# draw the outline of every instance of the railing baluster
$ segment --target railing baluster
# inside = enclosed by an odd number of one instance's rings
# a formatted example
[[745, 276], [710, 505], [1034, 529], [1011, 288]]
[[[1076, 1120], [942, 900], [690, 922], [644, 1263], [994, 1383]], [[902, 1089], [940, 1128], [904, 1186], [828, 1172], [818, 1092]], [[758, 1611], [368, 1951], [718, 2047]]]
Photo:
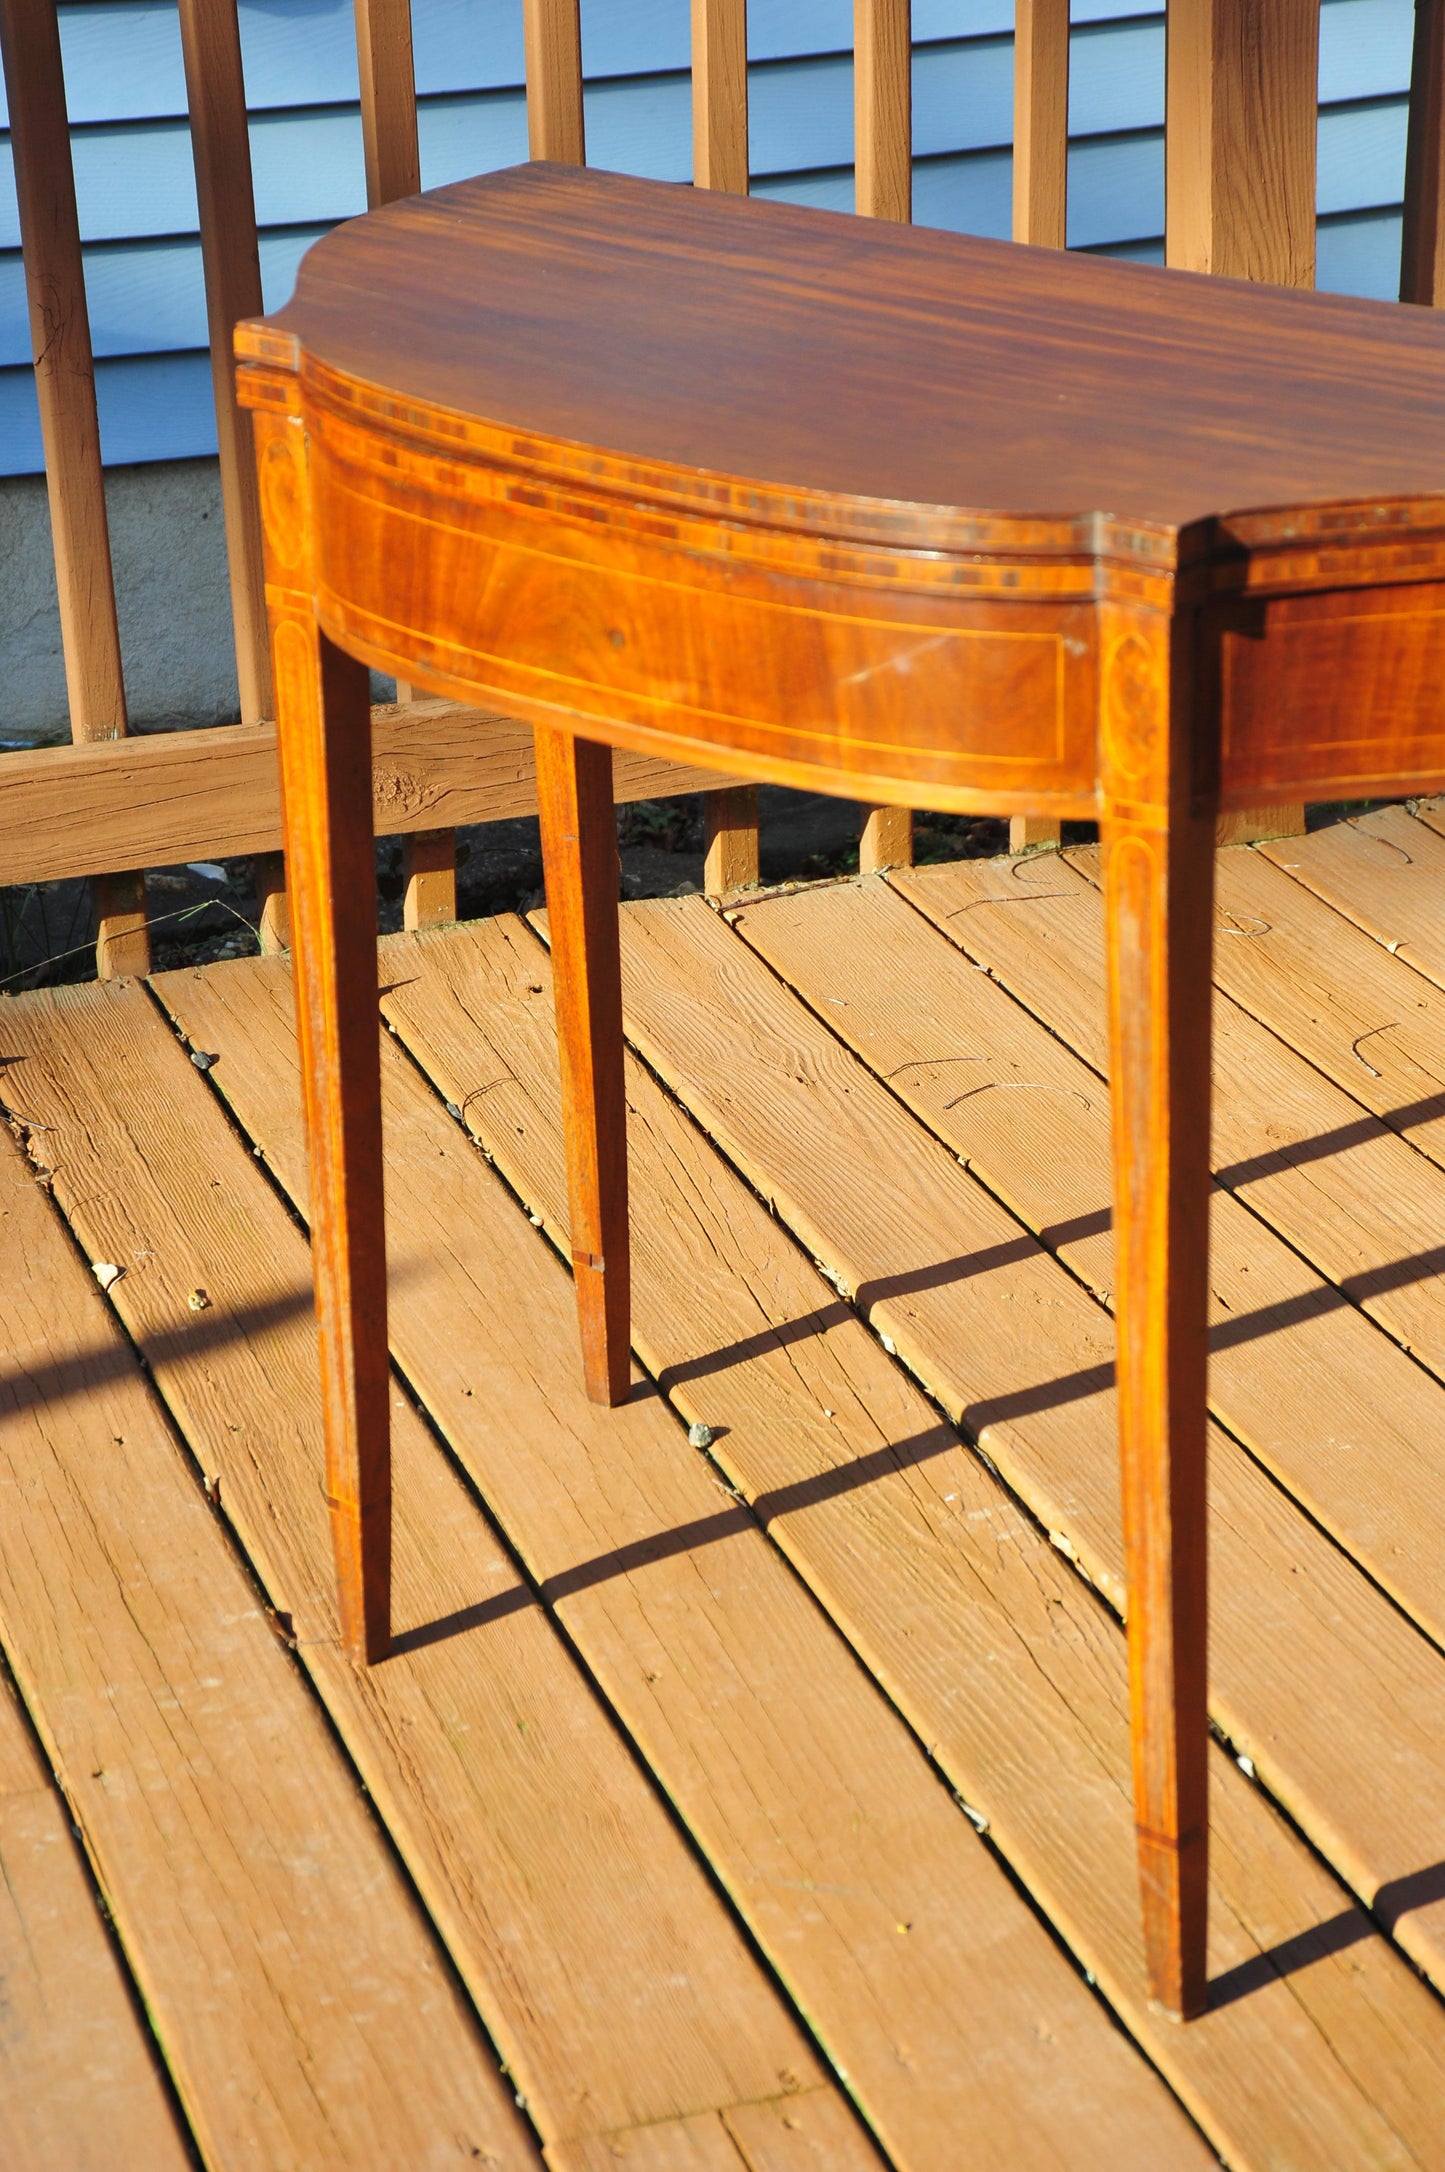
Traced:
[[[855, 211], [860, 215], [910, 223], [912, 214], [911, 0], [854, 0]], [[913, 816], [908, 808], [876, 807], [867, 813], [860, 837], [860, 872], [875, 872], [885, 867], [913, 864]]]
[[1013, 240], [1062, 250], [1066, 244], [1070, 0], [1016, 0], [1014, 67]]
[[693, 185], [738, 194], [749, 193], [749, 134], [747, 71], [747, 0], [691, 0]]
[[[236, 0], [178, 0], [199, 213], [223, 508], [242, 723], [257, 723], [274, 715], [256, 472], [250, 414], [238, 407], [235, 392], [232, 335], [239, 319], [261, 314], [262, 298], [252, 172]], [[262, 949], [284, 949], [290, 935], [280, 854], [257, 860], [255, 871]]]
[[368, 207], [373, 208], [418, 193], [421, 186], [412, 33], [411, 0], [354, 0]]
[[1413, 58], [1409, 106], [1400, 297], [1403, 302], [1438, 307], [1445, 303], [1445, 0], [1416, 0]]
[[[747, 89], [747, 0], [691, 0], [693, 178], [695, 186], [746, 195], [750, 183]], [[759, 879], [758, 788], [746, 785], [704, 794], [704, 892], [711, 897], [756, 885]]]
[[527, 111], [530, 157], [584, 165], [585, 154], [579, 0], [523, 0]]
[[[1066, 245], [1070, 0], [1016, 0], [1014, 63], [1013, 240], [1062, 250]], [[1059, 845], [1062, 825], [1054, 818], [1016, 814], [1009, 822], [1010, 851], [1018, 853], [1032, 846]]]
[[[372, 209], [419, 192], [421, 181], [410, 0], [354, 0], [368, 206]], [[408, 834], [403, 839], [403, 926], [413, 929], [455, 921], [457, 914], [455, 830], [442, 829]], [[397, 702], [403, 706], [413, 700], [414, 690], [408, 682], [397, 681]]]
[[[1290, 286], [1314, 286], [1320, 0], [1170, 0], [1167, 23], [1166, 165], [1166, 262], [1181, 268]], [[1220, 843], [1245, 843], [1261, 837], [1303, 833], [1304, 807], [1288, 805], [1222, 815], [1217, 828]]]
[[911, 219], [911, 0], [854, 0], [855, 135], [855, 210], [862, 215], [908, 223]]
[[[128, 727], [103, 481], [92, 355], [57, 14], [53, 0], [0, 0], [0, 47], [7, 82], [17, 195], [39, 401], [72, 738], [79, 742], [123, 737]], [[143, 870], [94, 878], [98, 972], [102, 978], [149, 971], [150, 957]]]

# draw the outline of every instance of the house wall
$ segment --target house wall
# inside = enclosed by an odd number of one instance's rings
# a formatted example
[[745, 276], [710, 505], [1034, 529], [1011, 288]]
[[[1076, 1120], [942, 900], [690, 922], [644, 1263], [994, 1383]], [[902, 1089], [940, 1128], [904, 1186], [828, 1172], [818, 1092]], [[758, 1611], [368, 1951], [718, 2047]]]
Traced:
[[[175, 0], [64, 0], [60, 8], [130, 704], [138, 725], [212, 721], [233, 713], [236, 697], [223, 570], [197, 221]], [[285, 300], [301, 253], [334, 221], [365, 208], [351, 0], [240, 0], [266, 306]], [[1388, 299], [1396, 291], [1413, 0], [1323, 0], [1321, 57], [1319, 285]], [[1156, 260], [1163, 255], [1164, 10], [1152, 0], [1073, 0], [1069, 243]], [[65, 736], [66, 714], [8, 136], [0, 138], [0, 741]], [[914, 0], [915, 215], [922, 224], [1005, 236], [1010, 217], [1013, 0]], [[750, 0], [750, 121], [755, 193], [852, 209], [851, 0]], [[433, 186], [526, 156], [520, 0], [413, 0], [423, 185]], [[590, 162], [677, 181], [691, 178], [688, 0], [581, 0]]]

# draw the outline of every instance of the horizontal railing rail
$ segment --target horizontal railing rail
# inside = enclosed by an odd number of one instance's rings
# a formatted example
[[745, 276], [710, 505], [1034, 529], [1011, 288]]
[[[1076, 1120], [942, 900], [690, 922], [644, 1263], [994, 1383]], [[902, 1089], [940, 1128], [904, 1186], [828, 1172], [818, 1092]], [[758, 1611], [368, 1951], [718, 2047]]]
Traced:
[[[234, 323], [262, 307], [256, 218], [236, 0], [179, 0], [207, 299], [241, 719], [236, 727], [129, 737], [55, 0], [0, 0], [0, 22], [52, 522], [72, 745], [4, 755], [0, 796], [0, 884], [24, 884], [84, 874], [95, 886], [100, 973], [145, 971], [149, 958], [143, 868], [190, 859], [248, 855], [255, 861], [263, 947], [284, 944], [286, 923], [259, 530], [249, 419], [236, 403], [230, 344]], [[1312, 283], [1319, 0], [1167, 0], [1167, 260], [1186, 267], [1293, 284]], [[377, 828], [405, 839], [405, 923], [451, 918], [456, 910], [455, 827], [532, 810], [530, 735], [517, 723], [408, 696], [377, 718]], [[1067, 244], [1069, 0], [1016, 0], [1014, 238], [1056, 248]], [[908, 0], [854, 0], [856, 205], [860, 214], [906, 221], [911, 215], [911, 9]], [[1436, 306], [1445, 293], [1445, 0], [1417, 0], [1401, 299]], [[355, 0], [367, 201], [380, 205], [420, 186], [410, 0]], [[746, 193], [749, 173], [746, 0], [691, 0], [695, 185]], [[530, 152], [583, 163], [586, 151], [579, 0], [516, 0], [523, 13]], [[619, 799], [706, 790], [706, 888], [721, 893], [758, 880], [756, 786], [618, 757]], [[911, 816], [892, 808], [868, 814], [859, 849], [863, 868], [911, 858]], [[1015, 848], [1058, 836], [1048, 824], [1015, 822]], [[1258, 833], [1253, 817], [1231, 818], [1227, 835]], [[1290, 827], [1300, 811], [1283, 810], [1263, 827]]]

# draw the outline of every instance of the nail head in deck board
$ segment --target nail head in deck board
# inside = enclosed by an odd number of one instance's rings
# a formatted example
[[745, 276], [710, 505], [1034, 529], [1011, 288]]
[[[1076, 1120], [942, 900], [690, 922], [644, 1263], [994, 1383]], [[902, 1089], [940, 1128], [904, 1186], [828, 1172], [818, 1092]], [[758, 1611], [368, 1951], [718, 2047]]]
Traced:
[[278, 2172], [348, 2171], [382, 2153], [416, 2168], [468, 2163], [473, 2148], [507, 2166], [538, 2162], [490, 2053], [458, 1994], [322, 1720], [284, 1653], [156, 1408], [125, 1339], [10, 1137], [0, 1138], [0, 1187], [8, 1259], [23, 1267], [0, 1283], [0, 1334], [13, 1359], [0, 1407], [0, 1633], [43, 1744], [75, 1812], [206, 2163]]
[[[1123, 1607], [1108, 1319], [1093, 1302], [824, 1029], [701, 901], [653, 901], [623, 913], [623, 977], [629, 1037], [803, 1242], [842, 1283], [952, 1415], [963, 1414], [996, 1465], [1049, 1530], [1066, 1536], [1092, 1579]], [[1225, 1730], [1357, 1893], [1408, 1896], [1394, 1932], [1413, 1960], [1445, 1986], [1445, 1905], [1416, 1875], [1445, 1859], [1445, 1661], [1227, 1437], [1216, 1431], [1211, 1446], [1211, 1536], [1218, 1603], [1213, 1630], [1213, 1707]], [[1328, 1713], [1320, 1708], [1319, 1683], [1333, 1685]], [[1391, 1685], [1389, 1710], [1380, 1710], [1380, 1682]]]
[[[1104, 1082], [1042, 1025], [886, 885], [849, 885], [764, 902], [736, 918], [737, 931], [940, 1140], [1111, 1308], [1116, 1274], [1111, 1223], [1110, 1110]], [[1215, 1189], [1210, 1246], [1210, 1406], [1290, 1492], [1437, 1642], [1445, 1647], [1445, 1596], [1438, 1567], [1445, 1556], [1445, 1488], [1430, 1444], [1445, 1433], [1445, 1391], [1228, 1192]], [[995, 863], [966, 862], [923, 894], [955, 902], [999, 878]], [[1047, 946], [1056, 899], [1012, 920], [1014, 941]], [[1103, 1009], [1102, 959], [1079, 999]], [[983, 914], [964, 912], [944, 923], [967, 934]], [[1031, 952], [1018, 969], [1018, 986], [1028, 988]], [[827, 1001], [843, 985], [847, 1003]], [[933, 1060], [952, 1047], [955, 1061]]]
[[63, 1801], [38, 1755], [10, 1684], [0, 1677], [0, 2133], [8, 2172], [186, 2172], [191, 2160], [159, 2076], [157, 2048], [125, 1983], [81, 1862]]
[[[13, 885], [103, 872], [113, 866], [165, 866], [188, 860], [247, 856], [279, 849], [282, 837], [275, 728], [268, 724], [152, 734], [126, 740], [7, 753], [0, 769], [0, 884]], [[512, 818], [537, 812], [531, 726], [445, 702], [422, 702], [405, 709], [383, 706], [372, 709], [376, 833], [389, 835]], [[619, 750], [614, 759], [614, 793], [619, 802], [717, 789], [728, 778]]]
[[[1071, 2165], [1150, 2165], [1192, 2146], [1173, 2106], [1129, 2055], [810, 1601], [653, 1397], [608, 1414], [586, 1401], [577, 1375], [572, 1297], [563, 1269], [474, 1153], [455, 1160], [457, 1132], [403, 1055], [385, 1046], [396, 1355], [555, 1605], [607, 1695], [763, 1947], [841, 2067], [889, 2152], [906, 2167], [950, 2166], [963, 2120], [976, 2164], [1018, 2163], [1017, 2074], [1027, 2073], [1030, 2128]], [[168, 981], [191, 1031], [228, 1052], [215, 1075], [286, 1185], [300, 1196], [299, 1100], [287, 977], [265, 963]], [[420, 937], [382, 950], [389, 1009], [422, 961], [450, 956]], [[523, 1368], [547, 1396], [548, 1426], [509, 1388], [507, 1431], [486, 1420], [494, 1383]], [[534, 993], [519, 999], [547, 1012], [548, 1058], [556, 1081], [545, 956], [514, 921]], [[1128, 1817], [1115, 1891], [1131, 1898]], [[444, 1264], [428, 1289], [420, 1279], [427, 1260]]]
[[[624, 2127], [777, 2091], [781, 2069], [814, 2078], [807, 2049], [487, 1524], [411, 1409], [393, 1393], [398, 1529], [397, 1615], [403, 1647], [382, 1667], [359, 1670], [339, 1656], [326, 1508], [309, 1258], [305, 1242], [143, 989], [72, 988], [6, 1007], [7, 1047], [25, 1057], [8, 1071], [56, 1166], [54, 1192], [87, 1249], [128, 1261], [113, 1295], [204, 1470], [221, 1474], [221, 1500], [276, 1608], [293, 1617], [301, 1655], [546, 2138]], [[299, 1097], [288, 974], [279, 967], [284, 1014], [270, 1023], [288, 1051], [280, 1094]], [[160, 992], [185, 1013], [196, 975], [161, 976]], [[488, 1423], [505, 1425], [517, 1404], [479, 1393]], [[213, 1300], [198, 1321], [186, 1299], [199, 1283]], [[424, 1302], [435, 1302], [438, 1278], [421, 1267]], [[240, 1067], [227, 1038], [219, 1073]], [[456, 1632], [427, 1642], [428, 1625]]]
[[[1356, 2114], [1334, 2100], [1343, 2058], [1431, 2156], [1434, 2126], [1408, 2107], [1440, 2095], [1441, 2011], [1377, 1937], [1353, 1943], [1330, 1968], [1272, 1986], [1184, 2031], [1141, 2009], [1139, 1931], [1127, 1875], [1132, 1853], [1123, 1639], [1075, 1576], [831, 1291], [687, 1117], [633, 1058], [629, 1066], [639, 1349], [685, 1417], [705, 1410], [722, 1419], [714, 1454], [967, 1801], [987, 1810], [995, 1843], [1164, 2065], [1201, 2121], [1237, 2166], [1272, 2148], [1290, 2162], [1340, 2163]], [[515, 923], [502, 917], [423, 944], [388, 944], [386, 1013], [440, 1091], [455, 1094], [479, 1140], [556, 1236], [565, 1237], [566, 1186], [547, 971]], [[1338, 1886], [1221, 1754], [1217, 1757], [1215, 1964], [1226, 1975], [1248, 1954], [1353, 1920]], [[1411, 2046], [1387, 2085], [1378, 2061]], [[1373, 1979], [1366, 2010], [1358, 1960]], [[1279, 2118], [1301, 2122], [1286, 2140]]]
[[[1218, 989], [1215, 998], [1214, 1164], [1221, 1181], [1441, 1379], [1445, 1377], [1445, 1263], [1445, 1177], [1439, 1169]], [[1059, 857], [1026, 875], [1009, 863], [965, 863], [930, 870], [893, 886], [1088, 1063], [1098, 1069], [1105, 1062], [1101, 993], [1103, 969], [1102, 903], [1096, 885], [1085, 878], [1086, 854]], [[1226, 913], [1216, 934], [1216, 956], [1224, 941], [1251, 940], [1251, 922]], [[1064, 1131], [1078, 1107], [1072, 1096], [1051, 1102], [1051, 1121]], [[1055, 1152], [1048, 1175], [1055, 1184], [1069, 1181], [1073, 1153]], [[1054, 1215], [1051, 1243], [1064, 1239], [1066, 1216]]]

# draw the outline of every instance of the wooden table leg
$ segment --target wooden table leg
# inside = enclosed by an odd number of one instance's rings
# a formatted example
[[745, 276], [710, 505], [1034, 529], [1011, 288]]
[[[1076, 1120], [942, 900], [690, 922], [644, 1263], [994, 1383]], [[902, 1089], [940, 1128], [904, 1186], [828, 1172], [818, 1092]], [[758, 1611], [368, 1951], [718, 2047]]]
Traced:
[[1214, 820], [1212, 800], [1190, 792], [1186, 720], [1170, 714], [1167, 622], [1162, 633], [1116, 635], [1104, 670], [1105, 875], [1114, 1156], [1119, 1409], [1135, 1808], [1150, 1996], [1186, 2019], [1205, 2007], [1208, 1867], [1206, 1477], [1210, 1067]]
[[618, 909], [619, 874], [611, 748], [540, 727], [535, 731], [538, 802], [549, 914], [568, 1168], [571, 1238], [586, 1389], [593, 1400], [614, 1406], [630, 1393], [630, 1279], [626, 1129]]
[[295, 989], [310, 1159], [311, 1225], [320, 1343], [328, 1492], [344, 1646], [358, 1661], [373, 1662], [386, 1655], [390, 1640], [391, 1510], [388, 1355], [369, 673], [299, 617], [277, 606], [273, 590], [273, 646]]

